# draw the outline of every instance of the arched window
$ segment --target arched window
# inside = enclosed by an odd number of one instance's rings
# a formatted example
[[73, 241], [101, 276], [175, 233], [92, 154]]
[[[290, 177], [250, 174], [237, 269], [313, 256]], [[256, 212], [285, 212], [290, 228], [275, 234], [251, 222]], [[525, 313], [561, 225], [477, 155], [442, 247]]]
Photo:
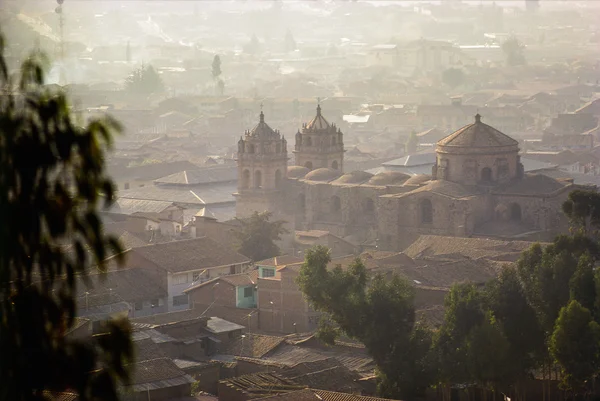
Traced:
[[428, 199], [424, 199], [420, 202], [421, 222], [422, 223], [432, 223], [433, 221], [433, 210], [431, 201]]
[[371, 198], [367, 198], [365, 201], [364, 206], [364, 211], [367, 213], [372, 213], [375, 209], [374, 202]]
[[278, 188], [280, 187], [282, 175], [280, 170], [276, 170], [275, 177], [275, 187]]
[[254, 187], [257, 188], [262, 188], [262, 173], [260, 170], [256, 170], [254, 174]]
[[305, 145], [308, 146], [312, 146], [312, 141], [311, 137], [307, 136], [305, 140]]
[[249, 188], [250, 184], [250, 171], [247, 169], [245, 169], [242, 174], [242, 188]]
[[335, 136], [334, 135], [331, 139], [331, 145], [334, 146], [336, 145], [337, 141]]
[[522, 215], [521, 206], [517, 203], [512, 203], [510, 206], [510, 219], [513, 221], [521, 221]]
[[281, 153], [281, 143], [277, 143], [276, 146], [276, 153]]
[[313, 166], [312, 162], [308, 161], [305, 163], [305, 167], [310, 170], [312, 171], [313, 167]]
[[335, 170], [337, 170], [339, 168], [338, 163], [336, 160], [334, 160], [331, 165], [331, 168]]
[[254, 144], [248, 144], [248, 153], [252, 154], [255, 153], [255, 148]]
[[491, 182], [492, 180], [492, 172], [491, 168], [487, 167], [486, 167], [481, 170], [481, 181], [486, 182]]
[[337, 196], [333, 196], [331, 199], [331, 212], [336, 213], [340, 212], [341, 210], [341, 201], [339, 197]]

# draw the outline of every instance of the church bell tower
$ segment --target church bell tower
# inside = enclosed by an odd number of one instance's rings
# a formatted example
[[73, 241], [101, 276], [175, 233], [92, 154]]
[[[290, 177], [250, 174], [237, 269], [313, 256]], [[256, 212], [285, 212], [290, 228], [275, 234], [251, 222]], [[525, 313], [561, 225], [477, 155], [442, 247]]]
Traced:
[[287, 177], [287, 142], [278, 130], [274, 130], [265, 123], [264, 114], [261, 110], [259, 123], [252, 129], [245, 132], [238, 142], [237, 164], [238, 168], [238, 190], [236, 194], [236, 216], [241, 218], [250, 216], [254, 212], [270, 211], [276, 214], [282, 210], [284, 194], [282, 188]]
[[343, 135], [340, 129], [333, 124], [328, 123], [326, 119], [322, 116], [320, 104], [318, 105], [316, 115], [310, 122], [303, 124], [302, 131], [297, 132], [295, 138], [295, 165], [306, 167], [310, 170], [321, 168], [328, 168], [343, 171], [343, 156], [344, 152]]

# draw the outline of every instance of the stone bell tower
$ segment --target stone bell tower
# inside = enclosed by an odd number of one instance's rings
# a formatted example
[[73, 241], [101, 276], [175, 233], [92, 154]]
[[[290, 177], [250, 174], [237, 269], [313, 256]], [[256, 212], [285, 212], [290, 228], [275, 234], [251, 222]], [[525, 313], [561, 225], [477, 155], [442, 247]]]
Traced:
[[343, 158], [344, 152], [343, 135], [340, 129], [333, 124], [328, 123], [326, 119], [322, 116], [320, 105], [317, 105], [317, 115], [310, 122], [303, 124], [302, 131], [297, 132], [295, 138], [295, 165], [306, 167], [310, 170], [321, 168], [328, 168], [343, 171]]
[[269, 127], [264, 120], [264, 114], [261, 110], [259, 122], [253, 129], [245, 132], [238, 142], [237, 164], [238, 168], [238, 191], [234, 195], [236, 199], [236, 217], [247, 217], [256, 211], [260, 212], [269, 211], [278, 214], [282, 208], [284, 195], [282, 190], [287, 176], [287, 142], [280, 132]]

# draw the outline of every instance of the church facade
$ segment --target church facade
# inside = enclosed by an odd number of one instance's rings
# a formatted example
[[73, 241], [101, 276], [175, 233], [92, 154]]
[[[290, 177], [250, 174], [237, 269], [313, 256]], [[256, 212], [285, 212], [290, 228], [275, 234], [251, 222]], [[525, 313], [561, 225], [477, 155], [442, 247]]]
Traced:
[[267, 125], [262, 112], [258, 124], [238, 141], [238, 169], [237, 216], [245, 217], [256, 211], [270, 211], [278, 218], [285, 220], [296, 230], [325, 230], [359, 245], [375, 246], [387, 250], [401, 250], [421, 234], [534, 238], [537, 232], [539, 239], [565, 227], [560, 206], [576, 186], [571, 182], [537, 174], [525, 174], [519, 156], [518, 142], [482, 121], [478, 114], [473, 122], [439, 141], [436, 148], [436, 162], [431, 175], [410, 176], [399, 172], [383, 172], [375, 175], [362, 171], [343, 172], [344, 134], [325, 119], [319, 106], [315, 117], [295, 134], [295, 165], [288, 166], [287, 142], [281, 134]]

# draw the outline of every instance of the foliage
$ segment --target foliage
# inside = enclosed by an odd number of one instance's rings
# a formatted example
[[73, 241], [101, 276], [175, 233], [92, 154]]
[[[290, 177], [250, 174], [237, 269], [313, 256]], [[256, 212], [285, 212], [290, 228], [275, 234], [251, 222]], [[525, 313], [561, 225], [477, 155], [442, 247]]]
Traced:
[[339, 265], [331, 269], [327, 269], [331, 259], [328, 248], [317, 246], [307, 252], [297, 280], [299, 286], [314, 309], [325, 313], [330, 320], [327, 326], [319, 331], [330, 340], [341, 332], [362, 342], [366, 347], [377, 365], [379, 374], [379, 393], [388, 397], [397, 396], [409, 398], [423, 394], [430, 384], [433, 376], [429, 359], [429, 352], [431, 344], [431, 333], [420, 326], [415, 326], [414, 289], [408, 282], [396, 275], [389, 278], [378, 275], [369, 281], [365, 266], [359, 258], [345, 271]]
[[583, 234], [597, 236], [600, 225], [600, 195], [597, 191], [589, 190], [575, 190], [570, 193], [567, 200], [563, 204], [563, 213], [569, 218], [572, 228], [576, 230], [582, 231]]
[[550, 343], [550, 351], [561, 368], [563, 388], [577, 392], [585, 389], [587, 383], [595, 379], [599, 372], [600, 366], [600, 325], [593, 320], [590, 311], [582, 306], [579, 302], [572, 300], [569, 304], [561, 309]]
[[409, 154], [415, 153], [417, 150], [418, 145], [419, 141], [416, 132], [413, 130], [410, 135], [405, 145], [406, 153]]
[[221, 60], [219, 55], [215, 55], [212, 64], [211, 69], [212, 67], [212, 76], [215, 80], [219, 78], [222, 72], [221, 67]]
[[160, 76], [151, 65], [145, 66], [142, 65], [140, 68], [135, 69], [125, 82], [125, 88], [129, 93], [142, 96], [148, 96], [152, 94], [161, 93], [164, 91], [164, 85]]
[[451, 88], [454, 88], [462, 85], [465, 79], [465, 75], [462, 69], [456, 68], [449, 68], [444, 70], [442, 74], [442, 79], [443, 83], [447, 85]]
[[502, 49], [505, 54], [507, 66], [517, 66], [526, 64], [526, 60], [524, 54], [524, 50], [525, 46], [514, 36], [512, 36], [505, 41], [502, 45]]
[[[99, 205], [108, 205], [113, 199], [113, 184], [106, 174], [104, 162], [106, 150], [112, 145], [111, 132], [119, 128], [113, 120], [96, 120], [81, 128], [73, 123], [68, 110], [68, 101], [63, 93], [52, 93], [43, 87], [44, 75], [43, 61], [36, 55], [22, 64], [18, 93], [5, 92], [0, 100], [0, 290], [0, 398], [11, 400], [44, 399], [42, 391], [77, 391], [81, 400], [115, 400], [118, 381], [128, 379], [128, 373], [124, 366], [132, 357], [128, 323], [120, 321], [111, 321], [106, 325], [107, 334], [83, 341], [70, 338], [68, 334], [74, 323], [76, 307], [76, 275], [88, 271], [92, 265], [105, 270], [105, 256], [110, 252], [120, 253], [120, 247], [116, 239], [105, 236], [96, 210]], [[7, 76], [3, 43], [0, 43], [0, 79], [4, 89], [13, 87]]]
[[297, 49], [297, 45], [295, 40], [290, 30], [288, 30], [285, 36], [284, 44], [285, 50], [285, 52], [291, 52]]
[[274, 241], [280, 240], [282, 235], [288, 232], [284, 226], [285, 222], [280, 220], [271, 222], [272, 213], [268, 212], [255, 212], [248, 218], [244, 219], [236, 218], [241, 227], [236, 236], [239, 242], [238, 251], [254, 261], [259, 261], [279, 255], [280, 250]]

